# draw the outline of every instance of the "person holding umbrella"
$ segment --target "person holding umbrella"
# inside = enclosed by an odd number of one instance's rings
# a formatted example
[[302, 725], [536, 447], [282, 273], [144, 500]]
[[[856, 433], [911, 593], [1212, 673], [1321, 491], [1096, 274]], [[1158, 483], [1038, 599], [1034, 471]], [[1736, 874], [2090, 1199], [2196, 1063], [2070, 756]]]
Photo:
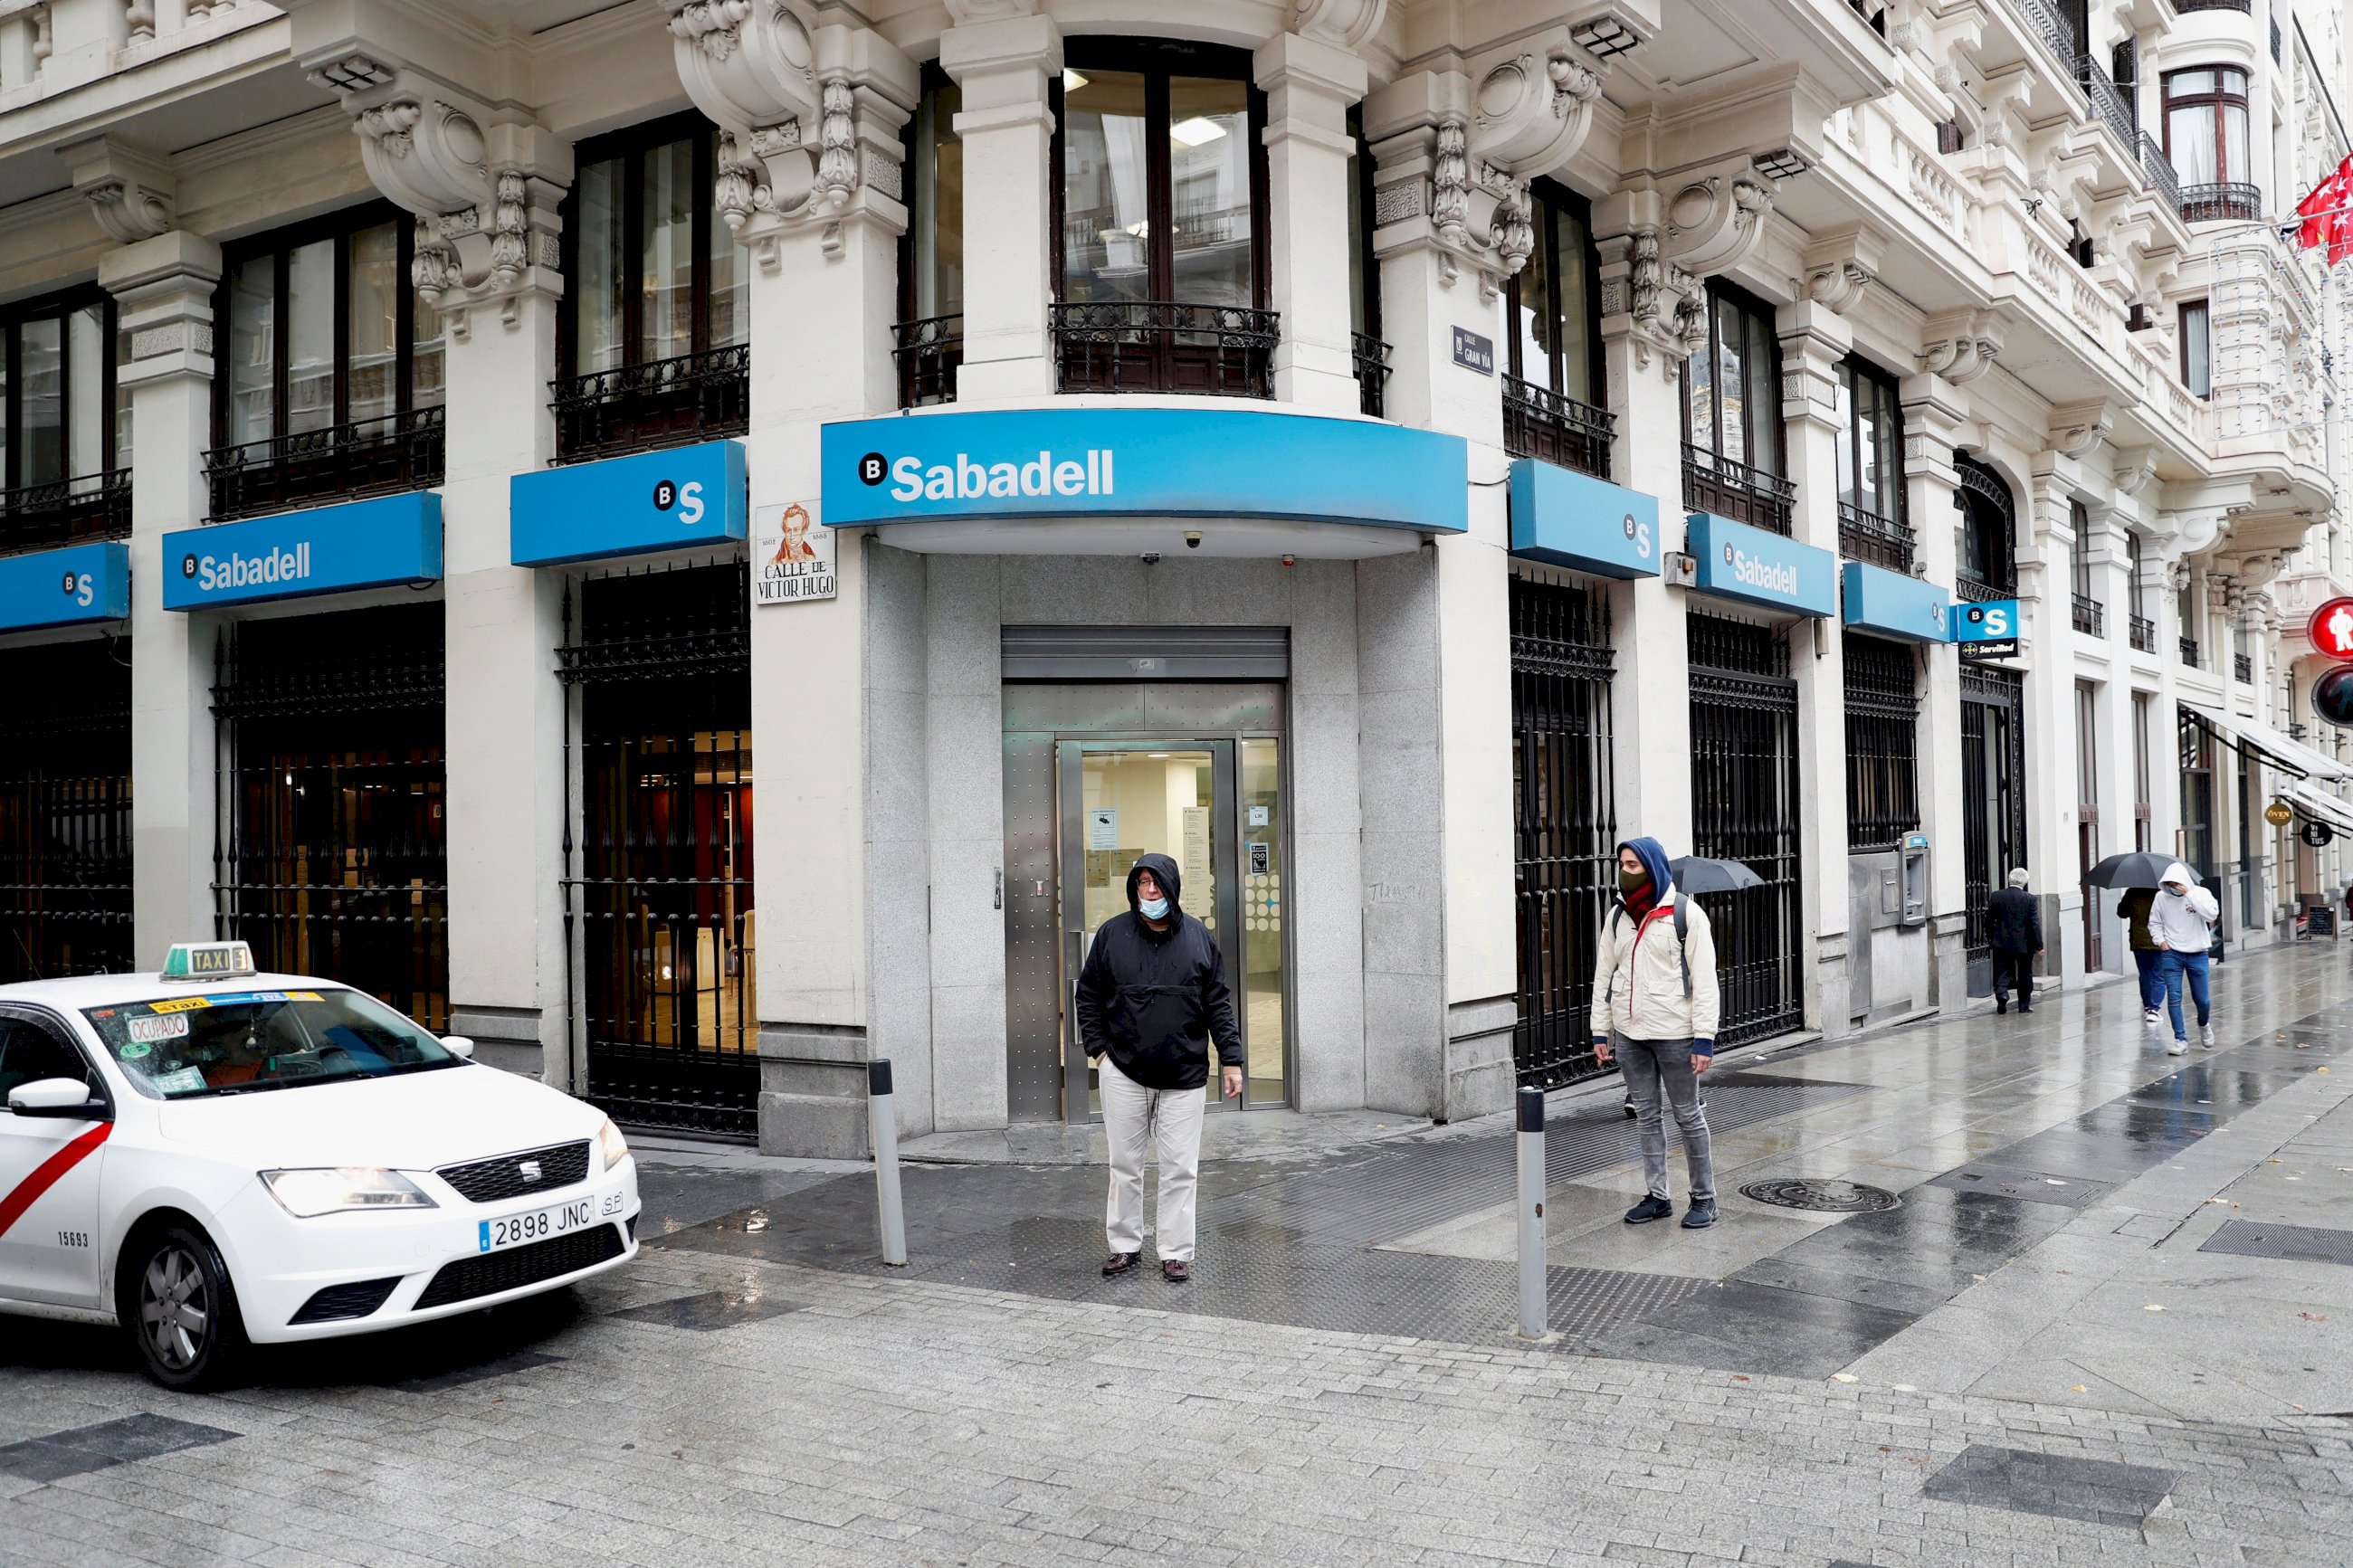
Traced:
[[2194, 1000], [2203, 1047], [2211, 1049], [2215, 1042], [2211, 1024], [2209, 963], [2213, 925], [2219, 916], [2219, 900], [2178, 860], [2163, 872], [2158, 897], [2154, 901], [2149, 929], [2163, 947], [2163, 966], [2169, 1017], [2176, 1039], [2167, 1054], [2185, 1055], [2188, 1042], [2181, 995], [2186, 983]]
[[1592, 1030], [1597, 1058], [1604, 1067], [1619, 1059], [1636, 1109], [1647, 1195], [1623, 1215], [1627, 1224], [1646, 1224], [1672, 1215], [1662, 1100], [1672, 1110], [1685, 1148], [1691, 1200], [1682, 1223], [1685, 1228], [1705, 1228], [1717, 1219], [1710, 1138], [1697, 1082], [1712, 1063], [1721, 1000], [1709, 918], [1674, 880], [1663, 847], [1653, 838], [1637, 837], [1619, 845], [1619, 895], [1599, 934]]
[[[2168, 900], [2164, 889], [2169, 879], [2179, 879], [2186, 900], [2196, 889], [2192, 907], [2201, 900], [2208, 927], [2220, 911], [2212, 894], [2198, 888], [2197, 879], [2179, 861], [2152, 852], [2136, 851], [2106, 857], [2086, 873], [2084, 880], [2088, 887], [2126, 890], [2117, 903], [2117, 916], [2130, 922], [2130, 940], [2140, 975], [2145, 1025], [2155, 1028], [2164, 1017], [2160, 1009], [2168, 993], [2168, 946], [2158, 930], [2158, 916]], [[2211, 938], [2195, 938], [2200, 967], [2192, 994], [2202, 996], [2207, 990], [2203, 964]], [[2182, 1054], [2187, 1047], [2177, 987], [2171, 1006], [2178, 1043], [2170, 1054]], [[2175, 912], [2185, 917], [2191, 911], [2187, 907]], [[2206, 1008], [2200, 1002], [2201, 1027]], [[2184, 939], [2191, 938], [2185, 925]]]

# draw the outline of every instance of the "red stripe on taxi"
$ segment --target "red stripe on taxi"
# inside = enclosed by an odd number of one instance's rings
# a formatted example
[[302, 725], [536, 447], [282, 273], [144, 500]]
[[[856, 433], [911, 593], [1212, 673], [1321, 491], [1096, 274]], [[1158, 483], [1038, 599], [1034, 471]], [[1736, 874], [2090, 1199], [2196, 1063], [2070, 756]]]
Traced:
[[0, 1200], [0, 1235], [5, 1235], [20, 1216], [52, 1186], [108, 1139], [113, 1124], [110, 1121], [100, 1121], [61, 1147]]

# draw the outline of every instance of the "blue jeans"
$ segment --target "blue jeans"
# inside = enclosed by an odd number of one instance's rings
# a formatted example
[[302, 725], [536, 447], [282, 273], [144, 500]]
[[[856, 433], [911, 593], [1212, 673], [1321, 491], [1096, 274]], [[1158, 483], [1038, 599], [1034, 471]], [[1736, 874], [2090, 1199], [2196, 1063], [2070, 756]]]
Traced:
[[2145, 1010], [2155, 1011], [2163, 1005], [2167, 992], [2164, 969], [2165, 950], [2157, 949], [2134, 949], [2133, 954], [2138, 972], [2138, 982], [2142, 1005]]
[[2166, 949], [2161, 954], [2169, 1019], [2178, 1040], [2187, 1040], [2181, 995], [2185, 976], [2195, 1005], [2200, 1026], [2207, 1026], [2211, 1014], [2209, 974], [2210, 954], [2204, 952], [2191, 952]]

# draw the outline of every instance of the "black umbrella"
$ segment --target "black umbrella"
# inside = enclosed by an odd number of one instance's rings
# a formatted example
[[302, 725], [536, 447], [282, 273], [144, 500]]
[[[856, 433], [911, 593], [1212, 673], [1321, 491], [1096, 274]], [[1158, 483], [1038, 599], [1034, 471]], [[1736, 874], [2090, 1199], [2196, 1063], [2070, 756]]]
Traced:
[[1671, 862], [1670, 869], [1674, 885], [1684, 892], [1698, 894], [1734, 890], [1763, 885], [1762, 879], [1746, 864], [1735, 860], [1691, 857]]
[[[2153, 889], [2160, 886], [2165, 872], [2179, 860], [2176, 857], [2150, 852], [2134, 852], [2111, 856], [2097, 863], [2083, 879], [2087, 886], [2109, 889]], [[2202, 881], [2194, 870], [2190, 874], [2194, 881]]]

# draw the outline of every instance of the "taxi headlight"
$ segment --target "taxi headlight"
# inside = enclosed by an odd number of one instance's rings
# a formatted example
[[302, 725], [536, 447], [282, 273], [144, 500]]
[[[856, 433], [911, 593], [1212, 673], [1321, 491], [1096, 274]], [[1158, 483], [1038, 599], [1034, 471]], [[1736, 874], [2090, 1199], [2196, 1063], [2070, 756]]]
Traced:
[[259, 1174], [275, 1199], [290, 1213], [299, 1217], [314, 1217], [336, 1212], [393, 1208], [429, 1208], [437, 1206], [426, 1194], [398, 1173], [382, 1168], [340, 1167], [261, 1171]]
[[617, 1167], [629, 1153], [625, 1139], [614, 1122], [608, 1118], [602, 1123], [597, 1135], [597, 1143], [600, 1153], [602, 1170], [609, 1172]]

